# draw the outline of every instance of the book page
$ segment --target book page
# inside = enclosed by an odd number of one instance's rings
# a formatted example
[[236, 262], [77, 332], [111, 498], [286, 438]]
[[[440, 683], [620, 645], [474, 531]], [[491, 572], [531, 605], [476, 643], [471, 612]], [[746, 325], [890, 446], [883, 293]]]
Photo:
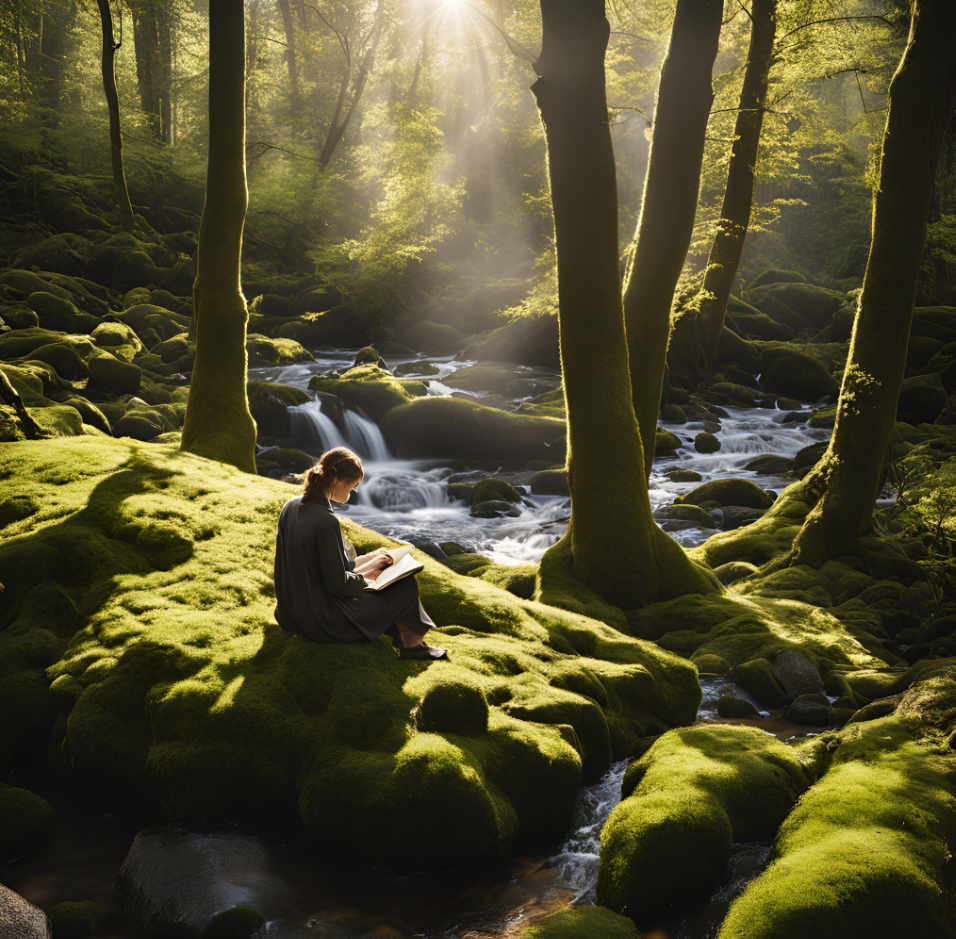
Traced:
[[393, 556], [398, 553], [398, 559], [394, 561], [392, 565], [385, 569], [375, 581], [370, 583], [365, 590], [379, 590], [399, 579], [410, 574], [416, 573], [423, 569], [423, 565], [411, 556], [412, 547], [403, 547], [386, 552]]

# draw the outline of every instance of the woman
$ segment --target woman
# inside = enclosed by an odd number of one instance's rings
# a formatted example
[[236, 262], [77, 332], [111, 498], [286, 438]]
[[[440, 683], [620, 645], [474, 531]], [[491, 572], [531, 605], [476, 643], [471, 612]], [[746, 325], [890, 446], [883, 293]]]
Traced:
[[276, 621], [284, 629], [319, 642], [344, 642], [371, 641], [383, 634], [389, 634], [403, 658], [445, 659], [447, 651], [425, 644], [424, 635], [434, 625], [419, 601], [417, 583], [410, 575], [378, 591], [365, 591], [370, 581], [374, 581], [391, 562], [389, 555], [373, 554], [353, 560], [347, 552], [340, 525], [332, 510], [332, 501], [344, 504], [365, 475], [359, 457], [346, 448], [336, 448], [322, 455], [316, 464], [308, 471], [303, 494], [286, 503], [279, 516], [275, 561]]

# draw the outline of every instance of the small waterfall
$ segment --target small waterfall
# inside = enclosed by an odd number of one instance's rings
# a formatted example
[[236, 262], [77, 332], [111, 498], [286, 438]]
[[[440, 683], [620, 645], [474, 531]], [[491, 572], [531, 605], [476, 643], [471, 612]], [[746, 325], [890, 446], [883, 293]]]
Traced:
[[345, 411], [346, 434], [350, 441], [352, 449], [362, 457], [374, 461], [387, 461], [393, 458], [381, 432], [377, 425], [367, 418], [352, 411]]
[[442, 509], [450, 505], [445, 486], [440, 478], [430, 478], [430, 474], [410, 471], [397, 463], [392, 467], [383, 468], [367, 478], [355, 493], [359, 505], [371, 506], [380, 511], [408, 512], [420, 509]]
[[292, 406], [288, 409], [291, 423], [291, 435], [296, 444], [317, 451], [324, 451], [340, 446], [350, 446], [348, 442], [330, 417], [322, 412], [320, 400], [314, 400], [300, 405]]

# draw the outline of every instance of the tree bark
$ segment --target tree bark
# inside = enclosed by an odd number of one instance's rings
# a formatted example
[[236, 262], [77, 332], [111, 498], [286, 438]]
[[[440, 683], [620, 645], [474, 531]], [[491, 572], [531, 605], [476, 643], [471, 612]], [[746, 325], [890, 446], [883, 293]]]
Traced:
[[120, 47], [114, 40], [113, 20], [109, 0], [97, 0], [101, 19], [102, 39], [102, 73], [105, 95], [108, 107], [110, 132], [110, 147], [113, 181], [116, 200], [121, 216], [124, 231], [132, 233], [134, 227], [134, 217], [127, 186], [124, 166], [118, 97], [116, 85], [114, 63], [115, 52]]
[[298, 75], [296, 56], [295, 24], [289, 0], [277, 0], [282, 18], [286, 41], [286, 51], [285, 55], [289, 76], [291, 95], [292, 123], [293, 135], [296, 131], [298, 115], [300, 109]]
[[171, 112], [172, 41], [168, 10], [163, 0], [137, 0], [133, 5], [133, 24], [139, 94], [141, 107], [147, 118], [147, 124], [152, 134], [157, 140], [167, 143], [171, 142]]
[[751, 8], [752, 29], [747, 61], [741, 93], [726, 187], [716, 234], [706, 269], [699, 310], [699, 333], [702, 348], [708, 364], [713, 361], [723, 326], [728, 302], [739, 265], [749, 225], [755, 185], [755, 168], [766, 103], [776, 24], [776, 0], [753, 0]]
[[19, 419], [23, 430], [28, 439], [37, 439], [43, 436], [43, 430], [34, 420], [27, 410], [19, 393], [9, 380], [8, 376], [0, 369], [0, 396], [6, 404], [13, 408]]
[[68, 35], [73, 24], [75, 12], [72, 2], [64, 2], [44, 11], [41, 15], [39, 37], [38, 69], [40, 82], [39, 97], [42, 104], [49, 109], [52, 120], [57, 121], [63, 86], [63, 75]]
[[645, 475], [649, 476], [654, 455], [656, 430], [671, 322], [671, 305], [691, 240], [697, 204], [706, 128], [713, 99], [712, 73], [718, 47], [723, 0], [678, 0], [668, 52], [662, 67], [641, 211], [636, 231], [635, 244], [625, 282], [624, 303], [634, 408], [640, 428], [645, 456]]
[[589, 587], [625, 610], [676, 594], [715, 589], [713, 582], [658, 528], [652, 517], [644, 474], [644, 457], [631, 399], [618, 254], [618, 212], [616, 174], [606, 99], [604, 59], [610, 28], [604, 12], [604, 0], [542, 0], [543, 43], [534, 90], [547, 141], [557, 256], [559, 299], [559, 339], [568, 421], [568, 471], [573, 513], [566, 537], [546, 553], [540, 571], [559, 570], [561, 558], [570, 549], [574, 573]]
[[256, 473], [254, 454], [256, 429], [248, 407], [246, 337], [248, 313], [240, 282], [242, 234], [248, 201], [245, 167], [244, 56], [244, 5], [233, 0], [210, 0], [209, 143], [206, 191], [197, 252], [197, 275], [194, 287], [194, 311], [196, 352], [181, 449], [230, 464], [251, 473]]
[[879, 182], [875, 192], [871, 246], [840, 395], [833, 436], [823, 460], [804, 482], [811, 501], [815, 503], [794, 543], [794, 562], [819, 566], [829, 558], [856, 552], [858, 538], [868, 530], [879, 491], [882, 468], [890, 445], [904, 368], [920, 267], [927, 234], [927, 222], [944, 130], [956, 107], [956, 5], [950, 0], [915, 0], [908, 44], [890, 86], [886, 124], [882, 147]]

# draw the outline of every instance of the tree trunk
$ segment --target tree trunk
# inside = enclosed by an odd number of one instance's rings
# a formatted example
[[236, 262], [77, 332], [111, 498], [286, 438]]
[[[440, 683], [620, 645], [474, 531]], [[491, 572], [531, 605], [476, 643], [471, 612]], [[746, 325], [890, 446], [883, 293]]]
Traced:
[[172, 107], [172, 34], [169, 3], [164, 2], [157, 13], [158, 57], [158, 83], [160, 130], [161, 140], [168, 145], [173, 141]]
[[248, 201], [245, 168], [244, 58], [244, 5], [233, 0], [210, 0], [209, 121], [209, 146], [206, 191], [197, 252], [197, 275], [194, 287], [194, 311], [196, 352], [181, 449], [230, 464], [251, 473], [256, 473], [254, 454], [256, 431], [248, 406], [246, 336], [248, 314], [239, 279], [243, 227]]
[[133, 5], [133, 23], [139, 93], [141, 107], [147, 118], [148, 127], [155, 138], [166, 143], [171, 142], [171, 110], [172, 42], [168, 8], [163, 0], [138, 0]]
[[667, 56], [662, 67], [640, 217], [637, 226], [634, 249], [625, 283], [624, 303], [634, 408], [640, 428], [645, 456], [645, 474], [649, 476], [654, 455], [656, 430], [670, 329], [673, 298], [691, 240], [698, 197], [706, 128], [713, 99], [712, 72], [718, 46], [723, 6], [722, 0], [678, 0]]
[[296, 131], [298, 114], [300, 109], [298, 75], [296, 56], [295, 25], [289, 0], [278, 0], [278, 5], [281, 13], [286, 41], [286, 51], [285, 56], [288, 70], [291, 94], [292, 126], [293, 135]]
[[766, 102], [770, 70], [773, 63], [773, 49], [776, 21], [776, 0], [753, 0], [751, 11], [752, 26], [749, 51], [740, 98], [726, 188], [715, 238], [705, 275], [699, 311], [699, 333], [702, 348], [708, 364], [713, 361], [723, 326], [728, 302], [739, 265], [749, 225], [754, 192], [756, 162]]
[[110, 148], [113, 180], [116, 200], [121, 216], [124, 231], [131, 233], [134, 228], [134, 217], [129, 196], [125, 174], [120, 125], [120, 118], [114, 66], [115, 51], [120, 47], [114, 40], [113, 23], [109, 0], [97, 0], [101, 19], [102, 39], [102, 72], [105, 95], [108, 107], [110, 131]]
[[919, 272], [927, 233], [927, 223], [943, 133], [956, 108], [956, 5], [950, 0], [915, 0], [908, 44], [890, 87], [878, 185], [875, 191], [871, 247], [840, 396], [835, 427], [826, 455], [804, 483], [814, 505], [794, 543], [794, 562], [819, 566], [828, 559], [857, 551], [857, 539], [869, 529], [893, 429], [904, 368]]
[[20, 15], [20, 2], [17, 0], [14, 13], [15, 21], [14, 25], [18, 75], [18, 89], [21, 100], [25, 99], [25, 61], [23, 48], [21, 18]]
[[681, 593], [715, 589], [711, 580], [658, 528], [652, 517], [644, 474], [642, 445], [631, 401], [618, 254], [618, 207], [614, 158], [606, 100], [604, 58], [610, 31], [602, 0], [541, 0], [544, 45], [535, 69], [539, 76], [533, 87], [544, 127], [548, 152], [557, 256], [559, 297], [559, 339], [568, 421], [568, 465], [573, 514], [567, 536], [547, 553], [541, 565], [542, 575], [570, 549], [574, 574], [609, 601], [625, 609]]
[[46, 9], [41, 15], [39, 42], [39, 76], [40, 84], [39, 95], [41, 103], [51, 112], [49, 116], [55, 121], [57, 120], [63, 86], [63, 76], [68, 36], [74, 20], [75, 10], [72, 2], [63, 2], [50, 9]]
[[5, 372], [0, 369], [0, 399], [13, 408], [19, 419], [24, 433], [28, 439], [37, 439], [43, 436], [43, 430], [32, 418], [26, 408], [19, 393], [9, 380]]

